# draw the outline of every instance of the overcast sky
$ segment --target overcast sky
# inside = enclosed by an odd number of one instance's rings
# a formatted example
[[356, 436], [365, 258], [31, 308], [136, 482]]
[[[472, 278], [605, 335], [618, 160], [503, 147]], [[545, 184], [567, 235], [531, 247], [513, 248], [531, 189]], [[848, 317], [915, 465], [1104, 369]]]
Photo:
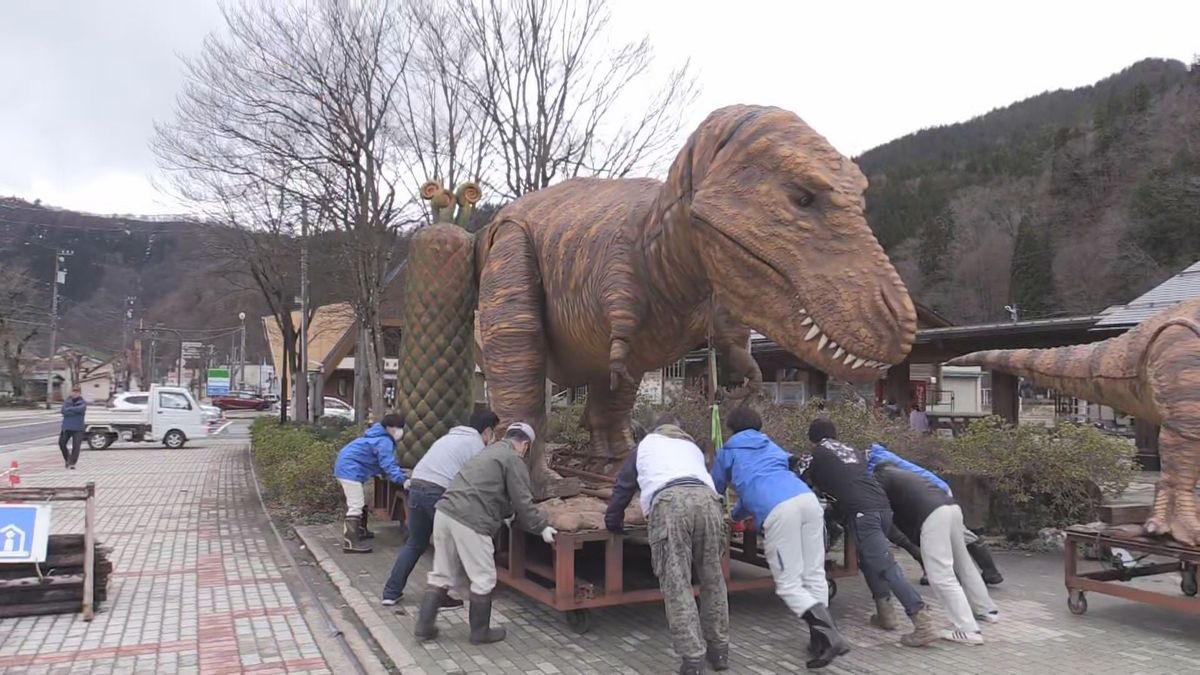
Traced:
[[[960, 121], [1046, 90], [1089, 84], [1148, 56], [1190, 60], [1200, 49], [1200, 3], [1193, 0], [1098, 3], [1040, 0], [1035, 2], [823, 1], [612, 0], [615, 35], [629, 40], [648, 33], [663, 68], [690, 58], [701, 77], [703, 91], [692, 116], [693, 124], [714, 108], [733, 103], [770, 103], [796, 111], [843, 152], [852, 155], [920, 128]], [[216, 0], [0, 0], [0, 193], [98, 213], [163, 213], [179, 210], [151, 185], [157, 169], [148, 147], [154, 121], [170, 118], [182, 76], [177, 55], [196, 53], [205, 34], [219, 27], [220, 15]]]

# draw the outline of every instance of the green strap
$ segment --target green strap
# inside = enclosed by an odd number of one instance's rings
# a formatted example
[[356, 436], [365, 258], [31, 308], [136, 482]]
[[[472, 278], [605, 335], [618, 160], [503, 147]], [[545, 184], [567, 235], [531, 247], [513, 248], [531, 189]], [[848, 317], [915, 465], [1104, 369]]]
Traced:
[[719, 449], [723, 444], [723, 437], [721, 429], [721, 423], [718, 404], [714, 402], [711, 409], [711, 437], [714, 444], [714, 449]]

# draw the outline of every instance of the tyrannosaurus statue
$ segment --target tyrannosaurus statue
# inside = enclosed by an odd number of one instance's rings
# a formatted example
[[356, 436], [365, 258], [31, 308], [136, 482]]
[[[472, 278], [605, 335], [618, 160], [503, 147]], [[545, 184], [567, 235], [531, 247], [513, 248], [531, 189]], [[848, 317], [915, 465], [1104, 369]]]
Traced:
[[[477, 237], [475, 249], [482, 359], [492, 406], [504, 422], [527, 420], [540, 432], [545, 428], [545, 378], [567, 387], [588, 386], [587, 406], [580, 424], [590, 431], [594, 455], [620, 460], [633, 448], [630, 418], [642, 374], [673, 362], [709, 339], [726, 357], [735, 378], [762, 379], [747, 347], [751, 326], [797, 356], [836, 377], [853, 381], [871, 380], [909, 353], [916, 329], [916, 313], [905, 286], [866, 223], [863, 195], [867, 182], [859, 168], [791, 112], [769, 107], [733, 106], [715, 111], [698, 127], [674, 161], [665, 182], [649, 179], [574, 179], [522, 196], [501, 211]], [[535, 487], [543, 497], [570, 491], [552, 488], [561, 479], [548, 467], [542, 444], [537, 442], [530, 458]]]
[[1156, 487], [1152, 513], [1144, 528], [1152, 535], [1169, 535], [1190, 546], [1200, 539], [1200, 528], [1195, 491], [1200, 472], [1200, 299], [1192, 299], [1163, 310], [1125, 334], [1096, 343], [1051, 349], [996, 350], [973, 353], [948, 362], [952, 365], [980, 366], [1028, 378], [1035, 383], [1093, 402], [1104, 404], [1161, 427], [1159, 446], [1163, 475]]

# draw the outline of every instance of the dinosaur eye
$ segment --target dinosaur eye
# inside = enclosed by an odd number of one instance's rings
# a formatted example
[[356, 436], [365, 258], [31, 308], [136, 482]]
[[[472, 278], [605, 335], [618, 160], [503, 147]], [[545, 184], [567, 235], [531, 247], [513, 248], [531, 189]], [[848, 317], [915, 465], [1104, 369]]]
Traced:
[[801, 190], [794, 200], [797, 205], [802, 208], [807, 208], [811, 206], [815, 199], [813, 194], [806, 190]]

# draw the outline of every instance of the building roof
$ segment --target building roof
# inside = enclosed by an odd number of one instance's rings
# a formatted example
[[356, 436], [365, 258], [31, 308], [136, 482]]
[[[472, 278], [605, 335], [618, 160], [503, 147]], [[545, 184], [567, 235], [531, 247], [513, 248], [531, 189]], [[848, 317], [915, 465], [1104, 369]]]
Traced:
[[1135, 325], [1155, 314], [1182, 301], [1200, 296], [1200, 261], [1197, 261], [1176, 275], [1125, 305], [1114, 305], [1104, 310], [1096, 324], [1097, 328], [1112, 326], [1130, 326]]
[[1039, 333], [1092, 327], [1096, 324], [1099, 316], [1085, 315], [1033, 320], [997, 322], [995, 323], [918, 329], [915, 341], [918, 344], [953, 338], [1012, 335], [1026, 333]]

